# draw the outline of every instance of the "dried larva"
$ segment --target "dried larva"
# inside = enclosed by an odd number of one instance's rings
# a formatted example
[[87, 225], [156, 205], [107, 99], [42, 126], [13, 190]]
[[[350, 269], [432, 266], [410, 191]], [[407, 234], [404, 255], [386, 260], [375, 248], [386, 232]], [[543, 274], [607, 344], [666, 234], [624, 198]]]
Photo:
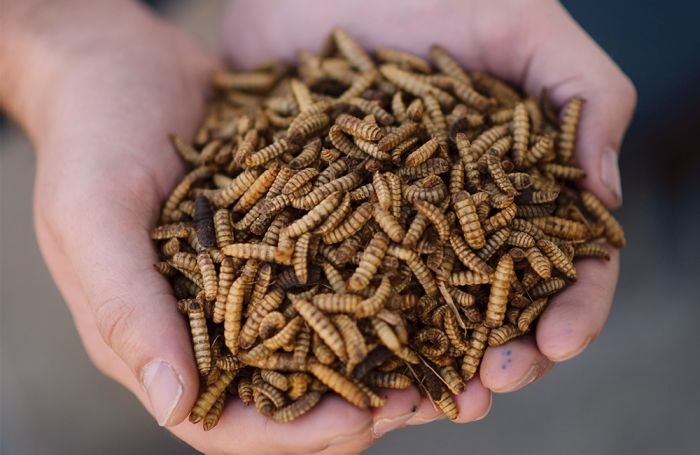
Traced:
[[265, 195], [274, 182], [276, 177], [280, 170], [280, 165], [276, 163], [262, 173], [244, 193], [233, 207], [233, 212], [244, 212], [248, 210]]
[[370, 219], [372, 217], [373, 207], [371, 203], [365, 202], [345, 218], [336, 228], [322, 236], [323, 241], [328, 244], [332, 244], [339, 243], [359, 232]]
[[190, 422], [195, 423], [202, 421], [212, 408], [217, 400], [224, 392], [229, 383], [233, 380], [236, 372], [227, 371], [222, 373], [217, 381], [213, 384], [207, 387], [206, 389], [199, 397], [190, 413], [189, 418]]
[[579, 121], [584, 102], [582, 98], [575, 96], [568, 100], [563, 109], [561, 115], [561, 133], [559, 137], [558, 148], [558, 154], [562, 162], [566, 163], [571, 160], [576, 142], [578, 126]]
[[505, 315], [506, 306], [508, 301], [508, 296], [511, 282], [514, 275], [513, 262], [512, 258], [508, 255], [504, 255], [500, 259], [496, 268], [493, 281], [491, 286], [485, 320], [484, 324], [488, 327], [493, 328], [501, 325]]
[[277, 423], [289, 423], [301, 417], [315, 407], [321, 399], [321, 393], [316, 391], [309, 391], [304, 394], [291, 403], [281, 408], [274, 411], [271, 416], [272, 420]]
[[207, 248], [211, 248], [216, 246], [216, 240], [213, 216], [213, 209], [209, 200], [204, 195], [200, 195], [195, 199], [194, 210], [194, 218], [195, 228], [199, 242], [203, 246]]
[[151, 239], [156, 240], [160, 240], [178, 238], [188, 238], [194, 230], [194, 225], [190, 222], [176, 222], [178, 223], [166, 224], [157, 227], [151, 230], [150, 235]]
[[405, 71], [392, 64], [385, 64], [380, 67], [380, 71], [383, 76], [400, 88], [418, 97], [423, 97], [431, 93], [437, 99], [442, 106], [449, 107], [454, 104], [454, 97], [448, 93], [426, 82], [413, 73]]
[[370, 281], [375, 275], [384, 256], [389, 246], [389, 240], [386, 234], [382, 232], [378, 232], [373, 237], [362, 254], [362, 258], [357, 268], [348, 281], [348, 290], [352, 292], [357, 292], [367, 287]]
[[210, 196], [211, 203], [218, 208], [227, 206], [238, 200], [255, 181], [261, 173], [258, 169], [246, 169], [235, 177], [231, 181], [228, 187], [216, 191]]
[[575, 268], [572, 262], [567, 256], [555, 243], [545, 239], [541, 239], [537, 242], [537, 246], [541, 252], [545, 254], [550, 260], [553, 266], [568, 278], [575, 281], [577, 276]]
[[213, 406], [206, 415], [203, 420], [203, 428], [205, 431], [209, 431], [214, 428], [217, 424], [223, 412], [224, 405], [225, 401], [225, 394], [221, 394], [216, 400]]
[[403, 261], [407, 264], [411, 271], [423, 288], [428, 296], [433, 296], [437, 294], [437, 285], [433, 277], [431, 272], [421, 260], [418, 254], [406, 248], [392, 245], [387, 249], [387, 254], [394, 256]]
[[173, 190], [165, 202], [162, 209], [161, 218], [163, 222], [171, 222], [175, 221], [174, 216], [176, 214], [178, 205], [183, 201], [189, 192], [193, 184], [199, 180], [209, 177], [214, 174], [215, 168], [211, 166], [202, 166], [194, 169], [187, 174]]
[[356, 323], [352, 318], [344, 314], [338, 314], [333, 317], [333, 322], [343, 338], [348, 353], [347, 372], [349, 373], [368, 355], [368, 348], [364, 337]]
[[369, 399], [365, 393], [353, 382], [349, 380], [341, 374], [326, 366], [315, 362], [311, 362], [308, 367], [310, 371], [317, 379], [351, 403], [361, 409], [367, 409], [369, 405]]
[[240, 331], [243, 307], [246, 291], [252, 281], [247, 275], [240, 275], [234, 282], [229, 291], [225, 307], [224, 320], [224, 337], [226, 345], [233, 354], [238, 352], [239, 341], [238, 339]]
[[346, 32], [341, 29], [335, 29], [333, 32], [335, 43], [338, 49], [345, 58], [354, 66], [361, 71], [368, 71], [375, 68], [373, 61], [360, 45]]
[[574, 181], [579, 180], [585, 178], [586, 174], [584, 170], [575, 166], [568, 165], [564, 165], [552, 163], [547, 163], [542, 166], [542, 169], [545, 173], [562, 180], [570, 180]]
[[294, 299], [293, 302], [294, 307], [304, 319], [307, 323], [321, 338], [339, 359], [347, 359], [346, 349], [342, 337], [328, 317], [307, 300], [299, 299]]
[[574, 258], [583, 257], [591, 257], [602, 258], [606, 260], [610, 260], [610, 254], [608, 250], [602, 244], [596, 243], [589, 243], [576, 244], [574, 247]]
[[516, 337], [520, 335], [521, 333], [518, 327], [510, 324], [507, 324], [500, 327], [494, 329], [490, 331], [488, 338], [488, 342], [489, 346], [499, 346]]
[[605, 226], [605, 234], [606, 238], [610, 244], [618, 248], [622, 248], [625, 244], [625, 239], [624, 232], [618, 221], [613, 217], [598, 198], [590, 192], [584, 191], [581, 195], [581, 200], [582, 204], [586, 210], [588, 212]]
[[474, 249], [480, 249], [484, 247], [485, 243], [485, 234], [476, 212], [476, 207], [472, 198], [468, 192], [464, 191], [460, 191], [452, 196], [453, 206], [466, 241], [469, 246]]
[[566, 286], [566, 282], [562, 279], [557, 277], [551, 277], [553, 278], [544, 279], [532, 287], [529, 291], [530, 296], [535, 299], [552, 295], [564, 288]]
[[450, 231], [450, 224], [442, 211], [437, 207], [426, 201], [419, 200], [414, 202], [414, 206], [418, 212], [427, 218], [434, 227], [442, 243], [445, 243], [449, 241]]
[[523, 166], [529, 143], [530, 121], [527, 108], [524, 103], [518, 103], [513, 110], [513, 120], [512, 124], [513, 134], [513, 156], [514, 164], [519, 168]]
[[188, 314], [193, 345], [195, 355], [195, 359], [200, 375], [205, 376], [208, 374], [212, 364], [212, 360], [209, 339], [209, 335], [202, 305], [194, 299], [189, 302]]
[[230, 213], [228, 209], [223, 208], [216, 211], [213, 218], [215, 233], [216, 245], [219, 249], [234, 242], [234, 235], [230, 217]]
[[488, 234], [500, 229], [510, 226], [517, 213], [517, 209], [515, 204], [511, 203], [497, 213], [483, 221], [482, 226], [485, 232]]
[[336, 118], [335, 123], [346, 133], [354, 137], [369, 141], [379, 141], [384, 135], [381, 129], [377, 125], [347, 114], [341, 114]]
[[481, 325], [472, 331], [469, 341], [469, 347], [463, 358], [461, 366], [461, 376], [465, 382], [474, 377], [481, 361], [487, 342], [488, 337], [490, 330], [487, 326]]
[[397, 372], [383, 372], [373, 371], [363, 376], [363, 381], [369, 386], [378, 388], [397, 389], [405, 389], [412, 386], [412, 382], [411, 378], [404, 374]]
[[586, 240], [589, 236], [588, 228], [582, 223], [554, 216], [546, 216], [544, 217], [539, 217], [531, 218], [530, 222], [542, 230], [546, 234], [564, 239], [573, 240]]
[[259, 332], [263, 318], [273, 311], [279, 308], [285, 296], [284, 292], [280, 287], [275, 286], [264, 296], [260, 302], [253, 307], [239, 333], [238, 340], [238, 344], [241, 348], [246, 349], [250, 348], [253, 344]]
[[406, 232], [393, 214], [377, 205], [374, 206], [373, 215], [374, 219], [385, 234], [394, 242], [401, 243], [406, 235]]
[[517, 326], [520, 331], [524, 332], [528, 330], [533, 322], [544, 310], [548, 302], [548, 298], [541, 298], [532, 302], [522, 310], [517, 320]]

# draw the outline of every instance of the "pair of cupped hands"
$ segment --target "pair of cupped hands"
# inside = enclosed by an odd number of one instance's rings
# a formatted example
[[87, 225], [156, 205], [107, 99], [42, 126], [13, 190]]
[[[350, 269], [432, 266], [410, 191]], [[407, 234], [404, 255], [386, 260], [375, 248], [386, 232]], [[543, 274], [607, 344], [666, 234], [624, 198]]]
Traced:
[[[168, 283], [152, 268], [158, 257], [147, 232], [157, 223], [160, 205], [185, 171], [168, 140], [169, 132], [191, 137], [202, 118], [211, 72], [221, 66], [221, 59], [185, 33], [152, 14], [138, 3], [124, 0], [45, 2], [9, 2], [5, 12], [7, 40], [0, 44], [0, 56], [5, 62], [0, 91], [6, 110], [24, 127], [37, 149], [35, 220], [39, 243], [46, 262], [72, 314], [88, 355], [101, 371], [130, 390], [160, 423], [193, 447], [207, 453], [359, 453], [390, 430], [440, 419], [440, 413], [414, 389], [390, 391], [386, 407], [364, 412], [336, 397], [329, 397], [305, 417], [288, 425], [276, 425], [238, 402], [228, 404], [218, 427], [207, 433], [185, 419], [198, 394], [199, 381], [186, 322], [178, 312]], [[331, 27], [342, 26], [368, 47], [389, 46], [425, 54], [431, 43], [442, 44], [470, 70], [484, 70], [522, 87], [536, 97], [545, 86], [558, 106], [575, 94], [586, 99], [575, 152], [588, 177], [583, 184], [612, 208], [622, 203], [617, 154], [635, 104], [636, 93], [630, 81], [555, 0], [311, 1], [291, 2], [232, 2], [225, 11], [222, 36], [224, 56], [242, 68], [276, 57], [292, 58], [298, 49], [316, 50]], [[614, 252], [610, 261], [586, 260], [577, 262], [579, 280], [551, 302], [533, 334], [487, 350], [479, 374], [457, 398], [460, 423], [484, 418], [491, 407], [492, 393], [514, 392], [543, 376], [555, 363], [578, 356], [601, 331], [609, 312], [618, 275], [618, 253]]]

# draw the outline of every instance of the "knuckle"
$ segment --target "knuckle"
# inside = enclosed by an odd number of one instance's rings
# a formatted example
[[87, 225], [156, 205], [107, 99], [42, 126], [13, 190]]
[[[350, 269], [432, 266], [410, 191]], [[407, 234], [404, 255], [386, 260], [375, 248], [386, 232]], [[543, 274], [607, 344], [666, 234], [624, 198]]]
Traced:
[[97, 327], [104, 340], [106, 345], [111, 349], [118, 351], [126, 349], [131, 342], [133, 321], [135, 307], [129, 304], [125, 299], [118, 297], [112, 297], [103, 299], [95, 305], [95, 315]]

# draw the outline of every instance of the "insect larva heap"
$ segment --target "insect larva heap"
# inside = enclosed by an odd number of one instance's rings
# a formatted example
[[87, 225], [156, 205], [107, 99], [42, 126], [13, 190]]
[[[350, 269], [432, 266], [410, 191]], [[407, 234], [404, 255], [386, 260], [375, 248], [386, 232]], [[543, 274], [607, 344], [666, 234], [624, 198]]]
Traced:
[[594, 194], [578, 189], [577, 183], [586, 173], [576, 162], [577, 137], [585, 103], [576, 96], [564, 104], [557, 119], [547, 101], [522, 97], [517, 90], [485, 73], [465, 71], [443, 47], [430, 47], [430, 61], [402, 49], [382, 48], [369, 54], [346, 31], [335, 29], [319, 53], [301, 52], [298, 67], [275, 61], [252, 72], [220, 71], [212, 77], [216, 95], [192, 144], [181, 136], [172, 136], [173, 147], [189, 168], [164, 201], [159, 224], [150, 233], [158, 254], [156, 270], [172, 284], [179, 311], [190, 326], [195, 363], [203, 379], [201, 393], [189, 417], [208, 431], [226, 416], [224, 409], [235, 396], [278, 424], [294, 421], [314, 409], [326, 394], [336, 394], [361, 409], [385, 404], [383, 389], [415, 386], [452, 420], [460, 417], [456, 397], [477, 374], [485, 351], [534, 330], [550, 299], [577, 279], [577, 259], [606, 260], [626, 241], [620, 224]]

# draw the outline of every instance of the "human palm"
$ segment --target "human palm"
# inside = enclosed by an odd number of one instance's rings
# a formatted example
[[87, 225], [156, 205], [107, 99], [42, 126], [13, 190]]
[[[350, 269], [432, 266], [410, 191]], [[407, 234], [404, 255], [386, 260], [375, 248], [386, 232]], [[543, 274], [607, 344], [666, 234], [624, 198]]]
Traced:
[[[217, 59], [187, 36], [136, 8], [123, 24], [104, 16], [99, 38], [76, 53], [67, 53], [52, 85], [42, 126], [28, 125], [38, 149], [38, 167], [35, 202], [37, 230], [41, 248], [57, 284], [69, 306], [88, 354], [100, 370], [132, 391], [162, 425], [194, 447], [208, 453], [351, 453], [370, 446], [376, 437], [405, 424], [420, 424], [436, 419], [440, 414], [414, 389], [390, 392], [387, 405], [375, 411], [360, 411], [336, 397], [328, 397], [302, 420], [279, 426], [238, 403], [228, 405], [218, 427], [207, 433], [185, 419], [200, 389], [186, 324], [177, 311], [169, 285], [151, 266], [158, 259], [147, 232], [156, 222], [161, 204], [185, 170], [167, 140], [169, 132], [192, 135], [202, 116], [210, 72], [218, 65]], [[539, 15], [508, 1], [498, 7], [479, 1], [453, 3], [442, 0], [403, 5], [404, 14], [391, 10], [388, 3], [374, 6], [374, 13], [364, 22], [357, 13], [358, 2], [306, 2], [284, 3], [268, 11], [262, 2], [234, 3], [229, 10], [225, 38], [228, 56], [244, 65], [314, 46], [333, 25], [343, 25], [370, 45], [386, 45], [421, 51], [434, 41], [444, 44], [471, 69], [484, 69], [522, 84], [533, 95], [546, 85], [558, 103], [575, 94], [587, 97], [577, 156], [590, 175], [585, 184], [611, 206], [620, 202], [601, 178], [599, 161], [605, 148], [617, 149], [634, 104], [634, 91], [617, 68], [554, 2], [528, 0]], [[524, 337], [497, 348], [487, 349], [479, 377], [472, 379], [457, 400], [462, 422], [478, 419], [489, 411], [492, 391], [513, 391], [540, 377], [554, 362], [577, 355], [601, 329], [608, 314], [617, 277], [618, 257], [616, 252], [609, 263], [584, 261], [579, 264], [579, 281], [552, 302], [542, 317], [535, 337]], [[492, 26], [506, 16], [503, 9], [519, 15], [521, 24], [508, 31]], [[307, 3], [314, 3], [315, 15], [300, 15]], [[263, 17], [267, 27], [256, 29], [254, 17]], [[577, 58], [571, 58], [564, 43], [577, 51]], [[548, 39], [553, 32], [562, 38], [559, 44]], [[421, 14], [426, 3], [438, 9]]]

